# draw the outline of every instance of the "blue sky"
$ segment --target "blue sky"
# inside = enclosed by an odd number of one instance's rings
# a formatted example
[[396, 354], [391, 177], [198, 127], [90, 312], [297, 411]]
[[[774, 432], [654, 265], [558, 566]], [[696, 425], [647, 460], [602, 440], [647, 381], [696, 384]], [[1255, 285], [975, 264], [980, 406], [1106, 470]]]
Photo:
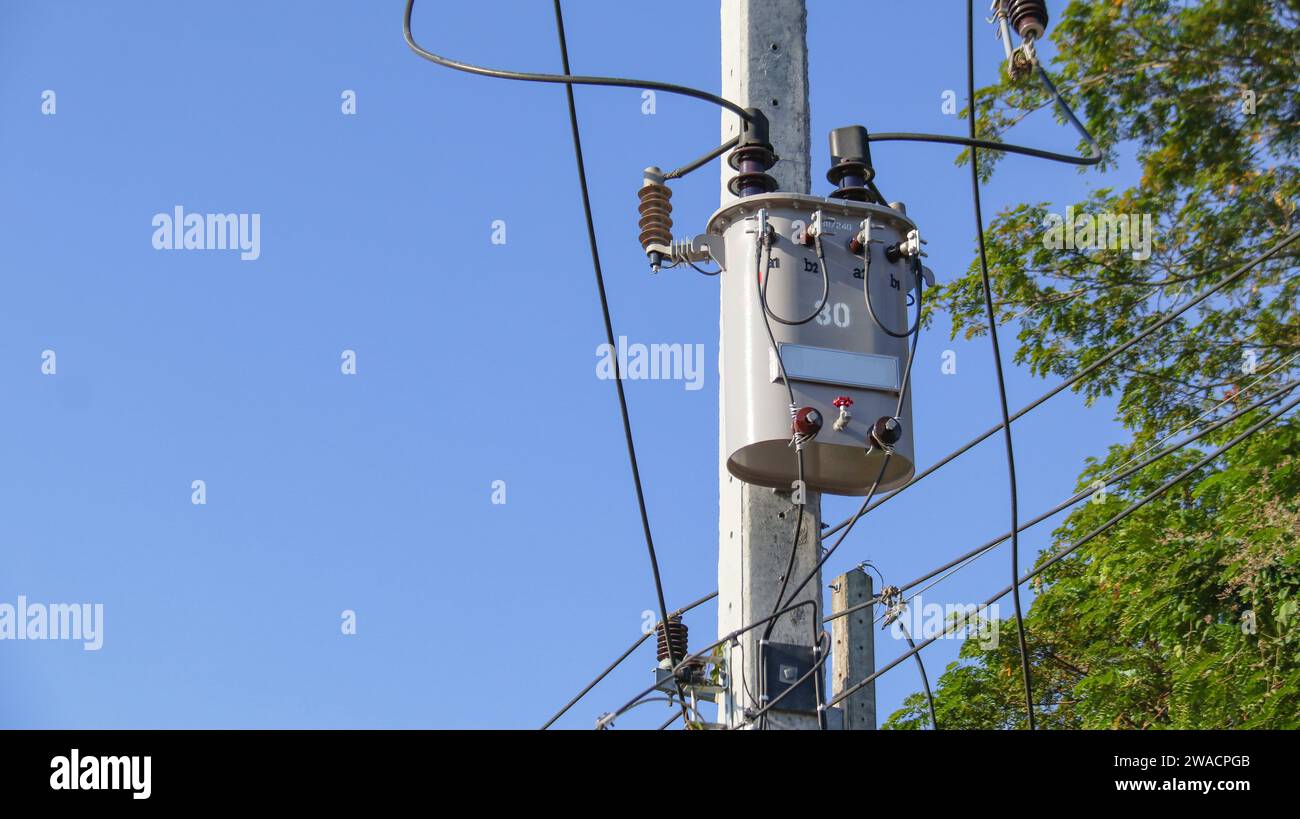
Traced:
[[[401, 41], [401, 2], [91, 3], [7, 2], [0, 11], [0, 235], [8, 252], [0, 285], [0, 602], [102, 602], [104, 647], [92, 652], [71, 641], [0, 641], [0, 727], [535, 727], [635, 639], [654, 597], [611, 383], [596, 378], [596, 346], [605, 341], [583, 227], [562, 88], [458, 75], [414, 57]], [[675, 608], [716, 589], [717, 280], [678, 270], [650, 276], [636, 238], [635, 192], [645, 164], [673, 166], [717, 144], [719, 113], [706, 103], [659, 94], [655, 115], [643, 115], [638, 90], [581, 88], [576, 92], [615, 330], [632, 341], [706, 345], [704, 389], [669, 380], [626, 383], [669, 606]], [[964, 4], [955, 0], [873, 4], [812, 0], [809, 23], [815, 192], [827, 193], [825, 132], [837, 126], [962, 133], [965, 122], [940, 111], [943, 91], [964, 89]], [[830, 564], [827, 578], [870, 558], [897, 584], [1006, 529], [1007, 499], [1000, 438], [995, 438], [863, 521]], [[574, 72], [656, 78], [718, 89], [717, 4], [686, 0], [615, 3], [568, 0], [565, 10]], [[921, 340], [912, 388], [918, 462], [928, 465], [999, 418], [988, 339], [950, 340], [943, 318]], [[873, 149], [880, 186], [923, 227], [934, 272], [945, 281], [967, 268], [975, 241], [968, 175], [945, 146], [889, 144]], [[525, 70], [559, 71], [550, 2], [423, 3], [416, 6], [415, 35], [430, 48], [472, 62]], [[1085, 458], [1124, 436], [1104, 403], [1088, 409], [1067, 393], [1015, 425], [1023, 515], [1032, 515], [1069, 495]], [[180, 205], [190, 212], [260, 213], [260, 258], [244, 262], [236, 251], [155, 251], [151, 219]], [[1091, 185], [1130, 183], [1130, 168], [1103, 177], [1013, 156], [985, 189], [985, 214], [1023, 200], [1079, 201]], [[649, 683], [653, 656], [643, 649], [559, 723], [581, 729]], [[924, 595], [927, 602], [977, 602], [1008, 581], [1008, 553], [1001, 548]], [[716, 165], [674, 185], [677, 231], [697, 231], [717, 205]], [[1044, 113], [1017, 129], [1020, 142], [1071, 150], [1076, 138]], [[882, 677], [877, 696], [883, 717], [919, 686], [910, 662]], [[981, 84], [1000, 71], [1001, 45], [981, 25], [976, 52]], [[1019, 407], [1051, 385], [1011, 370], [1011, 407]], [[711, 604], [687, 617], [697, 646], [716, 631]], [[942, 640], [925, 653], [933, 680], [958, 647]], [[667, 713], [649, 705], [619, 721], [620, 728], [658, 724]], [[1042, 526], [1022, 538], [1023, 563], [1050, 541]], [[882, 664], [906, 648], [886, 633], [876, 643]], [[829, 498], [824, 517], [840, 520], [857, 502]], [[848, 48], [845, 21], [856, 16], [863, 44]], [[942, 351], [957, 352], [957, 374], [940, 374]], [[343, 350], [356, 351], [357, 375], [340, 373]], [[357, 634], [341, 634], [342, 611], [356, 612]], [[206, 505], [191, 503], [192, 481], [206, 482]], [[56, 351], [57, 373], [42, 374], [42, 351]], [[343, 91], [356, 92], [356, 115], [341, 113]], [[56, 114], [41, 114], [43, 91], [55, 91]], [[493, 481], [505, 481], [507, 503], [492, 504]], [[491, 242], [493, 221], [505, 221], [506, 243]]]

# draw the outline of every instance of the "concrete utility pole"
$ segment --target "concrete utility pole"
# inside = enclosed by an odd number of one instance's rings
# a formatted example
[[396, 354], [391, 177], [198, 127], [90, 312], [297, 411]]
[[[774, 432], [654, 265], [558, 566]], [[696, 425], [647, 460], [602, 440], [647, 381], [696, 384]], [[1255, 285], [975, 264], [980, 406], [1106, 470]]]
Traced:
[[[837, 694], [874, 673], [874, 608], [869, 606], [832, 621], [832, 634], [833, 694]], [[832, 585], [832, 612], [839, 613], [867, 602], [873, 597], [872, 580], [861, 566], [836, 578]], [[874, 682], [849, 697], [842, 703], [844, 730], [872, 730], [876, 728], [875, 687]]]
[[[780, 160], [769, 172], [780, 182], [780, 190], [806, 194], [810, 192], [808, 77], [805, 0], [721, 0], [722, 95], [744, 106], [762, 109], [770, 120], [770, 140]], [[719, 603], [719, 637], [771, 614], [786, 566], [795, 526], [790, 493], [745, 484], [728, 474], [724, 437], [720, 434]], [[758, 709], [759, 672], [756, 663], [763, 627], [749, 631], [731, 651], [729, 695], [720, 707], [719, 720], [731, 727], [745, 722], [745, 709]], [[816, 615], [806, 606], [781, 618], [769, 639], [781, 643], [811, 645], [813, 616], [820, 634], [822, 580], [819, 575], [802, 590], [796, 600], [812, 599], [816, 604]], [[819, 556], [820, 494], [808, 491], [791, 588], [814, 567]], [[768, 728], [817, 729], [816, 717], [775, 710], [768, 712]], [[741, 124], [733, 112], [722, 112], [722, 141], [735, 137]], [[727, 372], [720, 372], [720, 433], [726, 425]], [[721, 204], [734, 201], [725, 184], [735, 172], [723, 162]], [[740, 268], [722, 275], [746, 275]]]

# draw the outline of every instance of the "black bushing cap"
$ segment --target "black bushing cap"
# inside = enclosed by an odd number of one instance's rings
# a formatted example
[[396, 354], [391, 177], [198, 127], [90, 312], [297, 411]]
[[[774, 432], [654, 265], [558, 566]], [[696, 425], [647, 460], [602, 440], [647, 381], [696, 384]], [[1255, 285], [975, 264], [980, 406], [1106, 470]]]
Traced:
[[897, 418], [885, 416], [878, 419], [872, 427], [872, 437], [883, 446], [893, 446], [901, 439], [903, 431], [901, 421]]
[[847, 126], [831, 130], [829, 137], [831, 160], [833, 166], [845, 161], [870, 164], [868, 133], [864, 126]]
[[869, 182], [874, 176], [869, 147], [868, 131], [862, 126], [847, 126], [831, 130], [829, 137], [831, 167], [827, 173], [827, 180], [838, 186], [846, 175], [857, 175]]
[[763, 112], [756, 108], [745, 108], [746, 112], [752, 117], [749, 121], [742, 121], [742, 133], [738, 147], [753, 146], [760, 146], [771, 149], [770, 140], [769, 121]]

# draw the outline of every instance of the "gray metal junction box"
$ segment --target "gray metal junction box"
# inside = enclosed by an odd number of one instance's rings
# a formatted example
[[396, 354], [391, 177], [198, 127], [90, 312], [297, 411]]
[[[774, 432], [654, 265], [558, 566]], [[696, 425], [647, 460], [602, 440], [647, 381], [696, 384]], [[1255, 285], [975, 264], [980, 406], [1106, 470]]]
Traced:
[[[906, 258], [890, 261], [885, 248], [903, 242], [916, 225], [899, 209], [855, 201], [776, 192], [745, 197], [718, 210], [709, 220], [706, 236], [700, 238], [721, 265], [722, 315], [720, 363], [727, 376], [723, 405], [728, 470], [737, 478], [752, 484], [789, 489], [798, 476], [795, 448], [791, 445], [790, 403], [766, 329], [759, 291], [759, 273], [768, 278], [767, 300], [770, 310], [789, 321], [807, 317], [821, 301], [823, 280], [814, 243], [804, 240], [810, 227], [819, 225], [830, 284], [826, 306], [809, 323], [793, 326], [769, 320], [798, 404], [819, 410], [826, 421], [818, 435], [804, 447], [807, 488], [842, 495], [865, 495], [880, 472], [883, 450], [870, 447], [870, 431], [877, 418], [894, 417], [910, 338], [896, 338], [880, 329], [867, 311], [863, 281], [870, 281], [872, 305], [879, 320], [899, 334], [908, 330], [916, 281]], [[880, 486], [883, 491], [903, 485], [915, 472], [910, 396], [898, 414], [904, 427]], [[848, 243], [868, 226], [871, 231], [863, 252], [869, 255], [870, 273]], [[851, 400], [850, 419], [840, 430], [832, 426], [846, 397]], [[772, 228], [770, 250], [760, 249], [760, 226], [764, 222]]]

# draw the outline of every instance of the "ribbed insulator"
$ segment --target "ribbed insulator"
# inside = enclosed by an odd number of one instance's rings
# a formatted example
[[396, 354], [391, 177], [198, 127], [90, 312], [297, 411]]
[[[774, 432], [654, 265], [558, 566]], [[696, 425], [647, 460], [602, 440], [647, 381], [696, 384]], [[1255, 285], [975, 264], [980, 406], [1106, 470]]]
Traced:
[[837, 185], [837, 189], [827, 196], [834, 198], [864, 202], [871, 200], [869, 188], [865, 187], [866, 183], [874, 179], [875, 170], [864, 162], [842, 161], [827, 172], [828, 180]]
[[734, 196], [743, 197], [777, 190], [779, 186], [778, 180], [765, 172], [775, 165], [778, 159], [769, 145], [747, 145], [736, 149], [727, 157], [728, 163], [739, 172], [728, 181], [728, 189]]
[[656, 625], [657, 651], [657, 659], [661, 662], [669, 658], [669, 646], [671, 645], [673, 659], [679, 663], [688, 655], [688, 627], [681, 620], [680, 616], [674, 616], [669, 618], [667, 633], [667, 637], [662, 622]]
[[1022, 38], [1037, 40], [1043, 36], [1049, 21], [1048, 11], [1044, 0], [1011, 0], [1009, 12], [1011, 26]]
[[639, 240], [645, 250], [654, 244], [668, 246], [672, 244], [671, 190], [665, 185], [647, 182], [638, 191], [639, 202], [638, 209], [641, 216], [639, 223], [640, 231]]

